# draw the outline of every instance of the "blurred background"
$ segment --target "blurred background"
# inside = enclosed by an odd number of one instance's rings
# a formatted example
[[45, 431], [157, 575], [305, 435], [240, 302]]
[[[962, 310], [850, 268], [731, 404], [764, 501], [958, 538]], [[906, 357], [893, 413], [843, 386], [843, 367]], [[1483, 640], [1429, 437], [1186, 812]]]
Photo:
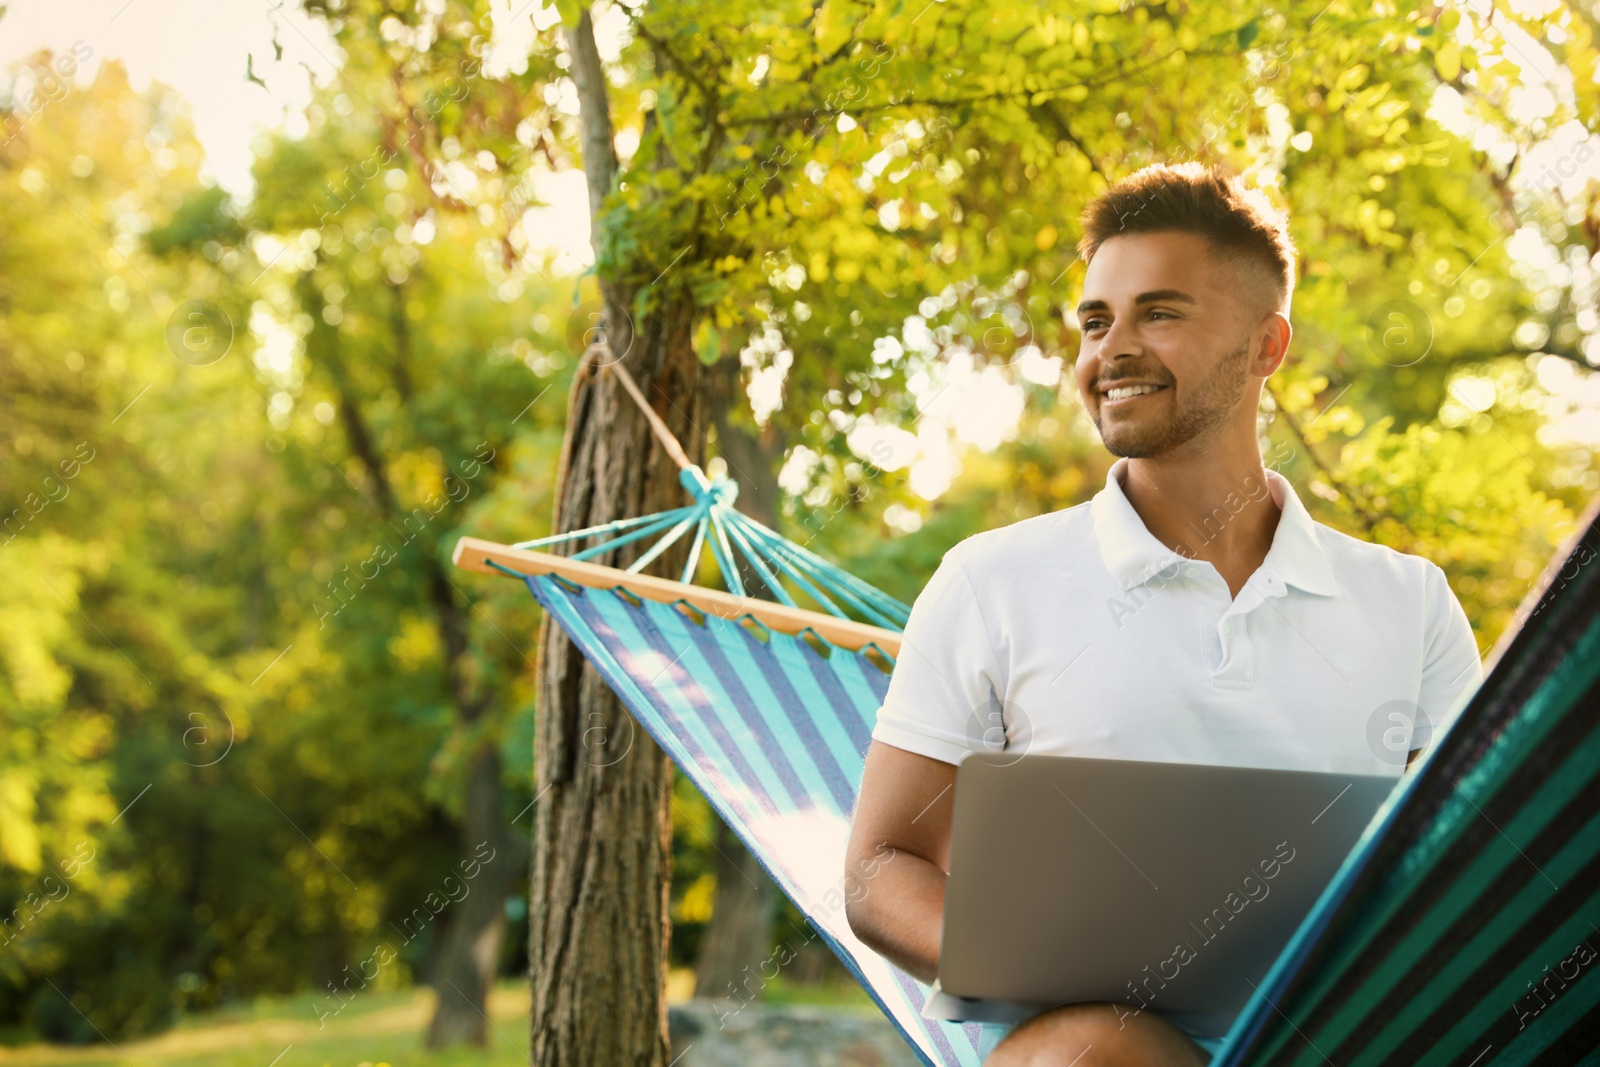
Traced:
[[[510, 542], [548, 534], [571, 372], [599, 323], [596, 273], [632, 279], [640, 318], [671, 293], [693, 311], [692, 343], [716, 385], [708, 464], [741, 482], [740, 507], [909, 603], [948, 547], [971, 533], [1088, 500], [1110, 464], [1072, 390], [1077, 210], [1108, 183], [1150, 162], [1226, 162], [1290, 210], [1301, 258], [1290, 365], [1273, 379], [1260, 422], [1265, 453], [1324, 523], [1437, 561], [1490, 649], [1600, 484], [1596, 9], [1587, 3], [1185, 5], [642, 1], [591, 10], [622, 180], [602, 206], [588, 200], [568, 36], [583, 9], [569, 0], [314, 0], [216, 5], [189, 0], [26, 0], [0, 18], [0, 1063], [525, 1063], [527, 887], [539, 608], [520, 585], [453, 571], [448, 554], [462, 533]], [[682, 780], [674, 807], [670, 997], [726, 998], [797, 914]], [[832, 957], [816, 945], [744, 998], [871, 1010]], [[483, 1003], [483, 1046], [448, 1047], [434, 997], [474, 952], [500, 979]]]

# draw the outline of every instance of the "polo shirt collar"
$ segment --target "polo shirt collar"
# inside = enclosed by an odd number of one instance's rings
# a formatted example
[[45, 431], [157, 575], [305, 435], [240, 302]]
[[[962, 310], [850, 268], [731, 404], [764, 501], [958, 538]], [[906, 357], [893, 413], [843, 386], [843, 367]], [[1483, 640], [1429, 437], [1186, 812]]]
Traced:
[[[1188, 560], [1152, 535], [1125, 495], [1121, 482], [1129, 460], [1120, 457], [1108, 471], [1105, 488], [1094, 496], [1090, 509], [1101, 556], [1111, 575], [1125, 591], [1140, 586], [1159, 574], [1171, 579]], [[1312, 519], [1288, 481], [1272, 469], [1265, 470], [1272, 497], [1282, 510], [1271, 547], [1260, 568], [1270, 583], [1273, 578], [1312, 594], [1332, 596], [1340, 591]]]

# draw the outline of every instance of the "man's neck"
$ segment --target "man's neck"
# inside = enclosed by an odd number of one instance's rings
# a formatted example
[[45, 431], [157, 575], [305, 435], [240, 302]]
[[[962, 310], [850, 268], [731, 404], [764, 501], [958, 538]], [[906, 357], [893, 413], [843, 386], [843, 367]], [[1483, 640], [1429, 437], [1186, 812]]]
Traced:
[[1273, 499], [1258, 449], [1252, 440], [1249, 450], [1213, 451], [1205, 455], [1166, 455], [1152, 459], [1128, 459], [1121, 484], [1125, 495], [1152, 535], [1177, 553], [1211, 563], [1227, 583], [1234, 597], [1263, 561], [1271, 546], [1282, 509]]

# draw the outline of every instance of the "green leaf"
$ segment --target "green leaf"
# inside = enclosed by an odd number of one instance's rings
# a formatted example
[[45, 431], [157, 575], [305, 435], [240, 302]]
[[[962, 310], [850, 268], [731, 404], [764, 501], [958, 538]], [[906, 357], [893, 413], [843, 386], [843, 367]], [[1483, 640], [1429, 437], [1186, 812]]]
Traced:
[[694, 332], [694, 345], [697, 357], [706, 366], [714, 365], [721, 357], [723, 349], [723, 340], [720, 332], [709, 318], [703, 318], [697, 325]]
[[678, 120], [678, 102], [670, 84], [663, 82], [658, 89], [656, 112], [664, 141], [680, 169], [688, 169], [692, 160], [692, 153], [684, 142], [684, 132]]
[[1447, 81], [1451, 81], [1459, 76], [1461, 68], [1461, 49], [1457, 42], [1452, 40], [1446, 43], [1436, 54], [1436, 66], [1441, 77]]
[[1238, 45], [1241, 49], [1248, 48], [1259, 34], [1259, 19], [1253, 19], [1238, 29], [1237, 35]]

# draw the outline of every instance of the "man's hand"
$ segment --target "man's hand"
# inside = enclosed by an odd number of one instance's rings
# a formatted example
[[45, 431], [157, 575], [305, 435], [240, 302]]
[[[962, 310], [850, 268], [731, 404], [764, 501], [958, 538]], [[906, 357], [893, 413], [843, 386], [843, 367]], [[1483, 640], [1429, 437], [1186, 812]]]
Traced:
[[847, 919], [856, 937], [905, 971], [926, 983], [937, 976], [956, 766], [873, 741], [868, 752], [846, 857]]

